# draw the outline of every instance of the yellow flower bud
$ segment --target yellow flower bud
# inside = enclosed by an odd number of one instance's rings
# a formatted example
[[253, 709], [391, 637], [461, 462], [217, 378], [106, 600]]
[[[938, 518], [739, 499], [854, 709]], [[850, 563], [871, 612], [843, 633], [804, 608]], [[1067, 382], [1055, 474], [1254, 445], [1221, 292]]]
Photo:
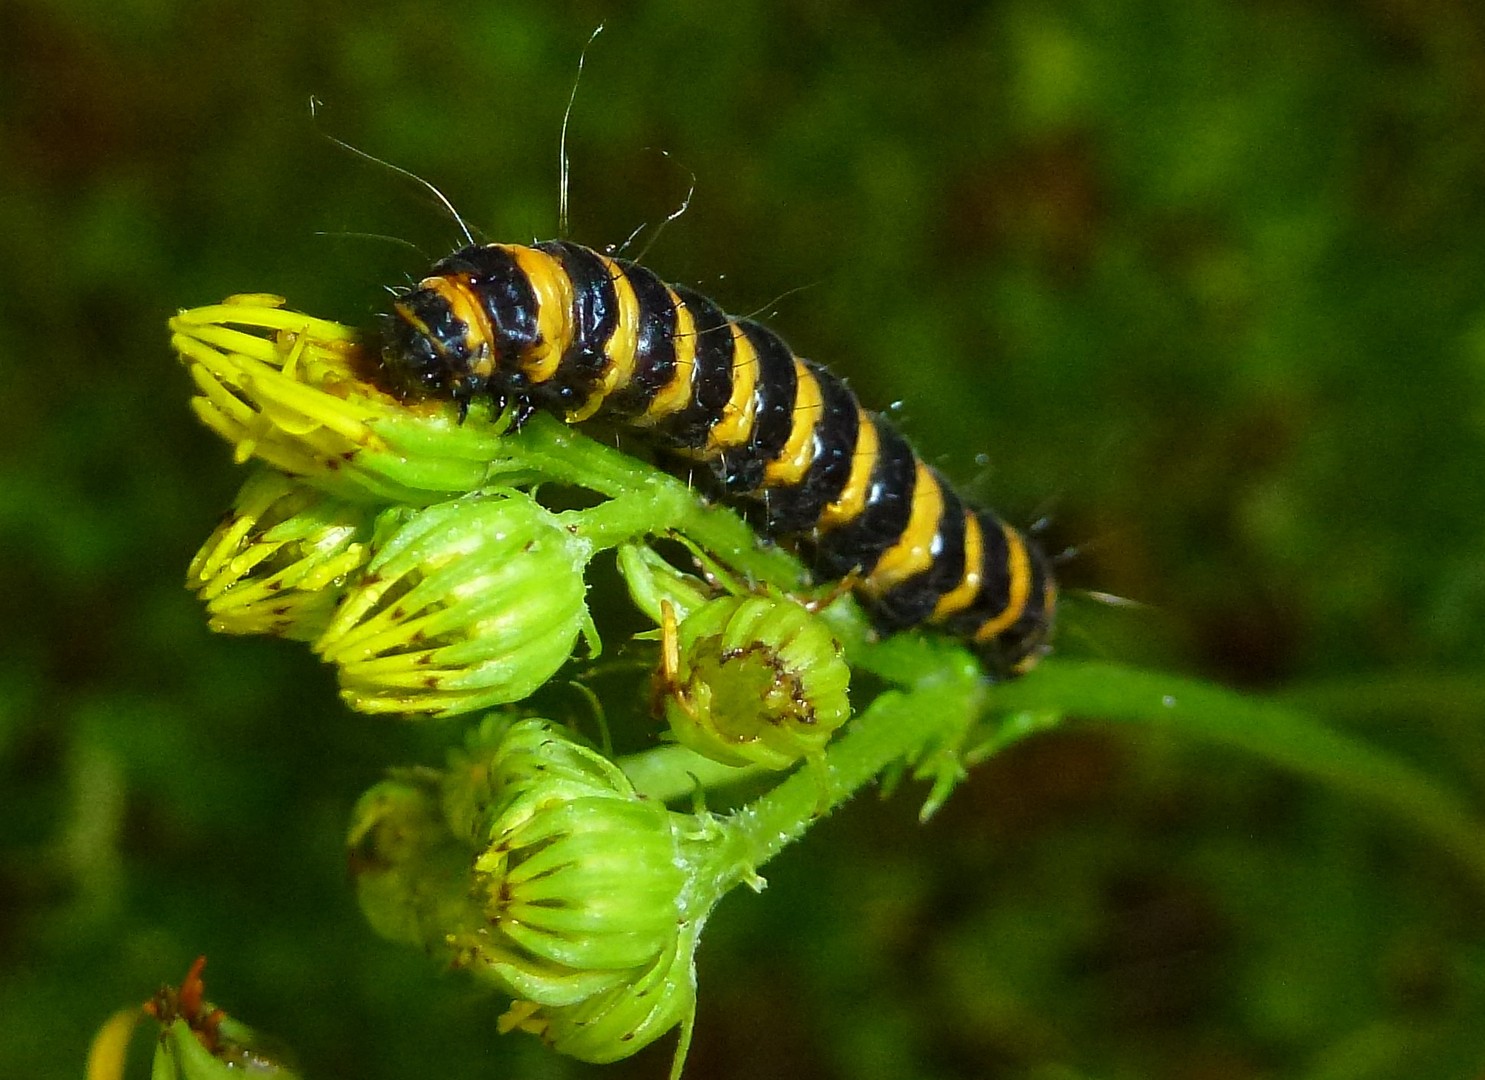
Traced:
[[549, 679], [571, 654], [579, 632], [590, 627], [582, 575], [592, 548], [528, 496], [473, 495], [416, 511], [388, 511], [379, 523], [370, 561], [314, 647], [325, 660], [339, 666], [343, 699], [360, 712], [453, 715], [523, 699]]
[[344, 581], [366, 561], [372, 514], [367, 508], [340, 501], [271, 469], [256, 471], [238, 493], [232, 509], [194, 557], [187, 571], [187, 583], [206, 604], [212, 630], [237, 634], [273, 634], [299, 640], [313, 640], [324, 630], [343, 591]]
[[421, 505], [500, 482], [512, 483], [531, 478], [527, 469], [514, 463], [502, 443], [502, 425], [463, 424], [452, 406], [404, 404], [368, 380], [376, 360], [361, 347], [353, 328], [284, 309], [282, 298], [255, 294], [229, 298], [225, 303], [181, 312], [170, 321], [172, 345], [198, 385], [192, 405], [199, 418], [233, 447], [238, 462], [254, 457], [326, 491], [351, 500]]

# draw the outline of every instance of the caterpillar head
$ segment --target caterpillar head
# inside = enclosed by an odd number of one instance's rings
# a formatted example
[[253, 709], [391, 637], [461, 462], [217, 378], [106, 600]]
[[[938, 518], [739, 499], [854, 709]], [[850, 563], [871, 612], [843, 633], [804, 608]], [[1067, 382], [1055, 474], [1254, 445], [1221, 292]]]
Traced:
[[469, 319], [460, 316], [466, 305], [457, 283], [446, 277], [427, 278], [395, 301], [391, 312], [379, 317], [380, 364], [389, 389], [406, 396], [443, 398], [465, 404], [489, 388], [495, 366], [489, 343], [473, 332]]

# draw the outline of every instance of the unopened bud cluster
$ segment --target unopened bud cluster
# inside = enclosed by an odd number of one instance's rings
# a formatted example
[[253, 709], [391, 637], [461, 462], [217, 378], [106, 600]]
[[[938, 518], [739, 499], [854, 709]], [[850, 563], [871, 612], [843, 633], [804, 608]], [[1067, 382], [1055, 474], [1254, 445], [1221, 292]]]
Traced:
[[200, 419], [232, 446], [239, 462], [253, 458], [331, 494], [352, 500], [385, 504], [423, 505], [497, 483], [517, 483], [522, 471], [507, 460], [498, 426], [462, 424], [447, 409], [412, 408], [378, 389], [367, 376], [375, 362], [358, 344], [352, 328], [285, 309], [282, 298], [256, 294], [231, 298], [223, 304], [183, 311], [170, 321], [171, 343], [197, 385], [192, 407]]
[[506, 488], [475, 496], [495, 478], [522, 479], [519, 469], [502, 471], [499, 432], [435, 413], [421, 414], [360, 378], [365, 361], [347, 328], [283, 310], [275, 297], [242, 297], [221, 306], [184, 312], [172, 320], [173, 344], [197, 380], [197, 415], [233, 445], [240, 460], [254, 456], [267, 463], [242, 488], [232, 510], [192, 561], [187, 580], [206, 603], [213, 629], [231, 633], [266, 633], [310, 642], [317, 653], [337, 667], [346, 703], [363, 712], [447, 716], [520, 700], [545, 683], [572, 654], [579, 633], [589, 628], [583, 574], [593, 546], [526, 494]]

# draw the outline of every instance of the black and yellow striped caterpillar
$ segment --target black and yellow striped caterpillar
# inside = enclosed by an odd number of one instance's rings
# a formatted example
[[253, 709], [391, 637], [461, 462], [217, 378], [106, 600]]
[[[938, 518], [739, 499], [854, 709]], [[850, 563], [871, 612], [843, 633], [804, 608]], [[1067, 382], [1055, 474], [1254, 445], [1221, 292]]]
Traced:
[[997, 675], [1021, 674], [1048, 651], [1057, 591], [1049, 560], [1036, 544], [988, 511], [967, 506], [891, 425], [866, 411], [843, 381], [822, 366], [796, 356], [776, 334], [755, 321], [728, 316], [711, 300], [681, 285], [667, 285], [646, 268], [566, 241], [530, 245], [470, 245], [441, 260], [383, 316], [379, 336], [384, 377], [397, 392], [450, 399], [464, 408], [479, 395], [491, 395], [516, 426], [540, 408], [573, 423], [600, 415], [641, 431], [666, 451], [709, 464], [728, 498], [741, 498], [767, 536], [795, 542], [822, 579], [847, 578], [882, 631], [932, 626], [971, 642]]

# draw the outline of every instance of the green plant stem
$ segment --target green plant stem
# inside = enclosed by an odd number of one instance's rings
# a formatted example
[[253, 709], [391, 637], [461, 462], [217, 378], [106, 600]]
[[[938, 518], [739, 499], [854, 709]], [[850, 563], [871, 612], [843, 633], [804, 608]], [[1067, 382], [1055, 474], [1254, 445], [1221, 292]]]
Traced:
[[[1105, 663], [1049, 660], [1023, 679], [991, 686], [975, 676], [972, 666], [953, 662], [954, 653], [924, 651], [914, 662], [897, 664], [899, 676], [914, 666], [918, 675], [907, 690], [882, 693], [848, 728], [845, 735], [829, 748], [824, 781], [820, 772], [805, 768], [721, 823], [727, 836], [707, 867], [719, 894], [752, 874], [817, 819], [843, 802], [894, 762], [919, 760], [931, 747], [959, 745], [965, 732], [992, 710], [998, 722], [1009, 724], [989, 743], [994, 753], [1059, 723], [1054, 717], [1082, 717], [1160, 725], [1196, 738], [1245, 751], [1277, 767], [1311, 778], [1380, 811], [1452, 855], [1472, 883], [1485, 894], [1485, 825], [1465, 802], [1410, 765], [1326, 727], [1293, 708], [1173, 676], [1136, 672]], [[697, 771], [681, 757], [651, 758], [634, 770], [639, 755], [627, 762], [648, 793], [675, 795], [727, 778], [714, 769]]]
[[575, 429], [542, 412], [531, 418], [521, 432], [508, 440], [510, 457], [555, 482], [589, 489], [611, 497], [644, 492], [658, 472], [651, 466], [584, 435]]
[[806, 767], [723, 822], [729, 838], [720, 848], [727, 865], [718, 869], [720, 879], [744, 880], [806, 830], [813, 821], [837, 807], [895, 762], [918, 759], [931, 747], [956, 744], [981, 712], [984, 684], [972, 667], [944, 666], [908, 690], [883, 692], [850, 726], [846, 735], [829, 749], [824, 772]]
[[535, 471], [555, 482], [580, 487], [608, 496], [611, 501], [583, 512], [582, 528], [601, 549], [641, 536], [680, 532], [754, 581], [787, 590], [798, 589], [806, 578], [799, 561], [783, 548], [760, 541], [756, 532], [733, 511], [711, 504], [686, 482], [591, 438], [549, 416], [536, 415], [510, 443], [509, 459], [514, 466]]
[[1189, 735], [1250, 753], [1272, 765], [1319, 781], [1387, 814], [1451, 854], [1481, 893], [1485, 895], [1485, 824], [1464, 801], [1422, 772], [1385, 753], [1324, 726], [1292, 707], [1173, 676], [1133, 671], [1105, 663], [1050, 660], [1022, 679], [995, 687], [990, 700], [995, 710], [1059, 711], [1062, 715], [1158, 724]]
[[[813, 819], [839, 804], [894, 762], [931, 763], [938, 774], [930, 807], [953, 785], [967, 744], [981, 758], [1070, 716], [1166, 725], [1177, 731], [1251, 753], [1280, 768], [1317, 779], [1392, 816], [1453, 855], [1475, 885], [1485, 894], [1485, 824], [1462, 800], [1413, 767], [1313, 721], [1303, 710], [1170, 676], [1140, 673], [1105, 664], [1049, 660], [1021, 680], [990, 686], [962, 648], [948, 648], [928, 635], [906, 634], [872, 646], [859, 606], [847, 603], [831, 605], [832, 626], [847, 645], [852, 664], [900, 687], [881, 694], [828, 752], [822, 768], [804, 768], [722, 824], [730, 865], [717, 864], [718, 879], [741, 880], [803, 831]], [[482, 475], [493, 485], [534, 475], [608, 496], [608, 501], [573, 516], [598, 547], [676, 530], [755, 583], [796, 591], [805, 579], [797, 560], [777, 546], [761, 542], [737, 514], [711, 506], [685, 483], [545, 415], [536, 415], [520, 434], [506, 439], [487, 415], [429, 425], [407, 417], [403, 453], [415, 459], [438, 443], [457, 444], [458, 451], [438, 456], [434, 482], [415, 475], [411, 488], [393, 477], [388, 490], [432, 495], [457, 474], [452, 492], [466, 490], [470, 465], [486, 462]], [[261, 363], [282, 363], [275, 339], [239, 332], [234, 326], [295, 327], [329, 349], [354, 337], [349, 329], [275, 309], [229, 305], [180, 315], [172, 323], [181, 353], [209, 366], [222, 354], [200, 355], [200, 348], [241, 350]], [[675, 758], [629, 762], [648, 790], [675, 794], [726, 780]], [[312, 419], [358, 428], [363, 419], [312, 403], [306, 390], [292, 395]], [[989, 738], [966, 740], [988, 709], [1000, 725]]]
[[660, 522], [672, 520], [681, 515], [684, 504], [672, 491], [661, 490], [643, 495], [626, 494], [616, 496], [590, 508], [564, 513], [561, 517], [568, 527], [590, 542], [595, 550], [605, 550], [646, 535]]
[[[880, 695], [828, 752], [824, 772], [804, 768], [726, 821], [728, 866], [717, 866], [717, 879], [742, 880], [805, 830], [813, 819], [839, 804], [896, 760], [919, 760], [934, 745], [955, 746], [979, 709], [1038, 716], [1037, 722], [1001, 731], [985, 753], [993, 753], [1068, 716], [1166, 725], [1191, 736], [1242, 750], [1279, 767], [1320, 781], [1395, 818], [1451, 855], [1485, 894], [1485, 825], [1454, 795], [1411, 766], [1316, 722], [1303, 710], [1171, 676], [1130, 671], [1113, 665], [1049, 659], [1024, 678], [991, 687], [978, 678], [962, 651], [901, 644], [895, 639], [853, 657], [853, 662], [909, 689]], [[706, 505], [688, 485], [554, 422], [534, 423], [518, 444], [527, 463], [557, 478], [609, 494], [612, 500], [586, 512], [584, 527], [600, 547], [674, 528], [754, 580], [794, 589], [803, 578], [797, 561], [779, 548], [759, 544], [752, 530], [732, 512]], [[663, 799], [728, 782], [742, 774], [676, 765], [679, 759], [640, 761], [638, 756], [625, 765], [644, 777], [643, 789]], [[851, 606], [840, 633], [864, 636], [864, 618]]]

